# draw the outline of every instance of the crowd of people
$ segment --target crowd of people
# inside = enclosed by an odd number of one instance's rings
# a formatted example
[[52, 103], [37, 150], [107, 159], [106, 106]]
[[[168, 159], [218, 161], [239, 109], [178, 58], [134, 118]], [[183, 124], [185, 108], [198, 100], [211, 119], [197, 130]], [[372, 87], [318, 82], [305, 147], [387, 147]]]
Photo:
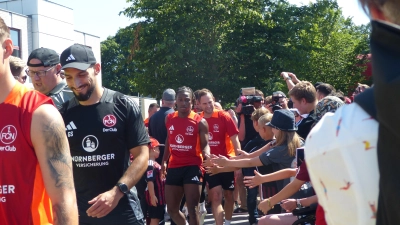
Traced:
[[[393, 0], [360, 0], [372, 18], [371, 49], [373, 57], [373, 88], [361, 83], [356, 86], [352, 96], [347, 97], [328, 83], [303, 81], [293, 73], [283, 71], [280, 75], [289, 88], [288, 94], [277, 89], [267, 97], [258, 89], [243, 89], [234, 109], [223, 110], [211, 91], [205, 88], [194, 91], [187, 86], [164, 90], [160, 106], [153, 104], [149, 106], [149, 118], [143, 119], [139, 107], [129, 96], [100, 86], [97, 80], [101, 68], [90, 47], [74, 43], [59, 55], [53, 49], [39, 48], [32, 51], [26, 63], [12, 55], [13, 45], [7, 25], [0, 17], [0, 109], [1, 113], [0, 128], [0, 223], [5, 225], [38, 224], [126, 225], [163, 224], [168, 215], [173, 225], [202, 224], [209, 205], [216, 225], [231, 225], [233, 213], [247, 212], [249, 224], [291, 224], [298, 219], [291, 211], [317, 205], [314, 224], [399, 224], [400, 216], [396, 210], [399, 204], [398, 157], [397, 145], [400, 139], [397, 116], [400, 110], [397, 104], [388, 104], [387, 99], [398, 96], [399, 80], [398, 67], [400, 30], [399, 3]], [[22, 85], [30, 76], [35, 91]]]

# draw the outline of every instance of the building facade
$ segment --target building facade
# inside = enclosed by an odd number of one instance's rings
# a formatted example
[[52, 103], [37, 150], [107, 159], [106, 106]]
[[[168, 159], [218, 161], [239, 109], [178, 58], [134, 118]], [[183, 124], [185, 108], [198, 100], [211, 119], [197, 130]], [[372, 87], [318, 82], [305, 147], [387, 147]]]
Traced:
[[[44, 0], [0, 0], [0, 16], [10, 28], [11, 38], [14, 44], [14, 51], [13, 55], [19, 57], [27, 62], [28, 57], [32, 50], [42, 47], [50, 48], [60, 54], [66, 48], [75, 43], [86, 45], [91, 47], [97, 60], [101, 62], [100, 45], [100, 37], [80, 31], [74, 30], [74, 14], [72, 9], [50, 1]], [[101, 73], [98, 79], [101, 85]]]

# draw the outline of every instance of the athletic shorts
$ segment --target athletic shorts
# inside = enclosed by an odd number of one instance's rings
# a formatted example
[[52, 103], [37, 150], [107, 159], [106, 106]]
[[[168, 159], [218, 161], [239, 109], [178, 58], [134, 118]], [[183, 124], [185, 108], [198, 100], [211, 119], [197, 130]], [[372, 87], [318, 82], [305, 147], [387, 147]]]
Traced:
[[166, 185], [182, 186], [185, 184], [195, 184], [202, 185], [203, 179], [203, 172], [200, 168], [199, 166], [183, 166], [185, 167], [169, 168], [168, 168], [167, 172], [166, 181]]
[[160, 205], [156, 206], [148, 206], [148, 217], [151, 219], [155, 219], [164, 220], [165, 209], [165, 205]]
[[217, 186], [222, 186], [223, 190], [232, 190], [233, 192], [235, 185], [235, 177], [234, 172], [224, 172], [226, 173], [221, 173], [211, 176], [208, 174], [205, 175], [205, 180], [208, 184], [210, 190], [211, 189]]

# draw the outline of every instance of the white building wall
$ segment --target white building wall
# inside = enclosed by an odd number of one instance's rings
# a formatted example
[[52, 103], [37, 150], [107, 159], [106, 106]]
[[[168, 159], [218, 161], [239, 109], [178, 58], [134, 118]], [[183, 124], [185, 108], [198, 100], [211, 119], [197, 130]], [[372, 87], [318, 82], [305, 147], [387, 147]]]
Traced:
[[[92, 35], [79, 31], [74, 30], [74, 36], [75, 40], [74, 43], [77, 43], [92, 47], [91, 48], [97, 61], [97, 62], [101, 64], [101, 56], [100, 39], [99, 37]], [[99, 85], [102, 85], [102, 78], [101, 71], [98, 75], [98, 79]]]
[[2, 10], [0, 9], [0, 16], [5, 22], [7, 26], [20, 30], [20, 32], [21, 58], [25, 60], [28, 58], [29, 54], [29, 47], [28, 49], [29, 44], [28, 31], [29, 33], [30, 26], [28, 23], [29, 19], [28, 17], [23, 15], [17, 14]]
[[[96, 36], [88, 34], [84, 32], [74, 30], [74, 13], [73, 9], [45, 0], [0, 0], [0, 15], [5, 21], [8, 26], [21, 30], [21, 47], [22, 51], [21, 55], [23, 60], [27, 60], [28, 57], [32, 50], [42, 47], [50, 48], [61, 54], [64, 49], [75, 43], [83, 44], [91, 47], [97, 60], [101, 63], [100, 42], [100, 38]], [[98, 77], [101, 86], [101, 73]]]

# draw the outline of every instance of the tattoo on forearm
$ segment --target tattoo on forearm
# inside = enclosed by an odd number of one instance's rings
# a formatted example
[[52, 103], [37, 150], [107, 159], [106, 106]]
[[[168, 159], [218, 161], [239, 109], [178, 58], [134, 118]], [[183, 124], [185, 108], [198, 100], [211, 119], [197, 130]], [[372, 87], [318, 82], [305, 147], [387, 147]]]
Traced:
[[49, 165], [52, 177], [54, 178], [56, 182], [55, 186], [59, 188], [63, 188], [74, 189], [73, 178], [71, 164], [71, 160], [70, 156], [65, 153], [69, 152], [67, 141], [64, 137], [65, 135], [64, 126], [58, 121], [53, 120], [48, 124], [42, 124], [43, 131], [46, 143], [46, 148], [48, 156], [48, 165]]

